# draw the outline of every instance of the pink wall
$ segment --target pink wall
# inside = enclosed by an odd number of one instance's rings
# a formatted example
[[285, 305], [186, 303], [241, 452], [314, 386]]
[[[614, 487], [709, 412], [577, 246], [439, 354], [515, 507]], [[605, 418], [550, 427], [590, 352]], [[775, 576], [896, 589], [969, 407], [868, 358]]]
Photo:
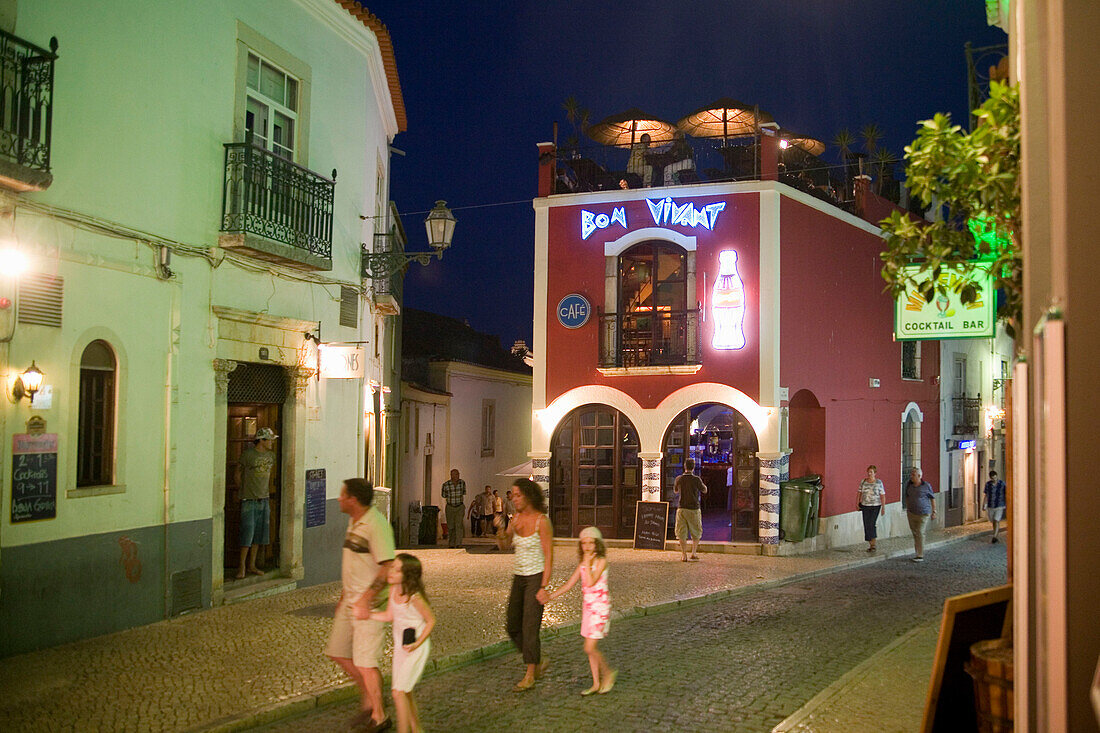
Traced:
[[[747, 310], [744, 324], [746, 347], [736, 351], [717, 351], [709, 347], [713, 327], [709, 317], [703, 328], [703, 366], [695, 375], [680, 375], [605, 377], [597, 371], [599, 329], [597, 308], [614, 309], [616, 304], [604, 305], [604, 244], [637, 229], [656, 226], [646, 200], [551, 208], [549, 214], [547, 306], [547, 405], [570, 388], [586, 385], [608, 385], [631, 395], [643, 408], [655, 408], [664, 397], [682, 387], [704, 381], [728, 384], [757, 400], [759, 389], [758, 313], [755, 308], [759, 300], [759, 196], [755, 193], [693, 197], [673, 197], [676, 204], [692, 203], [698, 208], [716, 202], [726, 202], [725, 209], [718, 214], [713, 232], [703, 227], [672, 226], [668, 228], [697, 238], [695, 302], [710, 302], [709, 290], [718, 271], [718, 251], [732, 248], [738, 251], [738, 270], [745, 285]], [[578, 292], [586, 297], [594, 309], [589, 322], [577, 330], [566, 329], [557, 321], [556, 308], [563, 296]], [[618, 206], [625, 207], [627, 229], [616, 223], [595, 232], [585, 240], [581, 236], [581, 210], [609, 214]]]
[[[901, 416], [908, 402], [916, 402], [925, 416], [922, 428], [922, 465], [927, 476], [938, 477], [939, 451], [939, 388], [933, 379], [939, 371], [939, 343], [922, 341], [922, 382], [901, 380], [901, 344], [893, 341], [893, 306], [880, 275], [882, 239], [785, 197], [781, 205], [781, 382], [793, 397], [798, 390], [810, 389], [825, 411], [827, 450], [823, 470], [823, 517], [857, 510], [856, 487], [870, 462], [877, 465], [891, 503], [900, 500]], [[869, 379], [878, 377], [881, 387], [870, 388]]]

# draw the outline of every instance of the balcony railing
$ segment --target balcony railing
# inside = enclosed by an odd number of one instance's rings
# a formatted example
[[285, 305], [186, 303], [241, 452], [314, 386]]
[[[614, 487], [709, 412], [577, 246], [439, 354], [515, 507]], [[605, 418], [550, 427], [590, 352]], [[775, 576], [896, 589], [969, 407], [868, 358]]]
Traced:
[[54, 67], [58, 45], [56, 38], [51, 39], [48, 51], [6, 32], [0, 30], [0, 157], [7, 165], [0, 165], [0, 174], [8, 185], [17, 190], [42, 190], [52, 183], [50, 153], [52, 121]]
[[[404, 277], [407, 267], [400, 267], [388, 277], [375, 278], [371, 280], [373, 289], [375, 305], [380, 308], [382, 312], [393, 313], [399, 312], [403, 296], [403, 289]], [[396, 229], [388, 233], [375, 233], [374, 238], [374, 253], [387, 253], [394, 252], [399, 253], [404, 251], [402, 240]], [[366, 264], [366, 251], [364, 253], [361, 276], [365, 279], [370, 277]]]
[[957, 396], [952, 398], [952, 409], [954, 420], [954, 434], [963, 435], [977, 434], [981, 428], [981, 397], [975, 397]]
[[301, 250], [317, 257], [331, 259], [332, 227], [335, 174], [329, 179], [246, 141], [225, 144], [225, 173], [223, 195], [222, 231], [257, 235]]
[[607, 368], [626, 367], [697, 365], [701, 363], [701, 331], [700, 310], [685, 311], [655, 311], [600, 314], [599, 366]]

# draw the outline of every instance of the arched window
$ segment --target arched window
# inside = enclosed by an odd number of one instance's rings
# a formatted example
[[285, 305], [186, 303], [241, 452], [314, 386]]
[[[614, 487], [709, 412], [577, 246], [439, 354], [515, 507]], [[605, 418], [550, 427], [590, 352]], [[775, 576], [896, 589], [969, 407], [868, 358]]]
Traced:
[[113, 350], [107, 342], [97, 339], [86, 347], [81, 357], [80, 374], [77, 461], [77, 486], [109, 485], [113, 482], [115, 437], [117, 363]]
[[616, 365], [626, 367], [693, 363], [698, 351], [688, 334], [697, 335], [696, 324], [691, 323], [689, 329], [688, 262], [686, 251], [671, 242], [649, 241], [634, 246], [622, 253], [618, 259], [617, 331], [619, 338]]
[[905, 486], [909, 479], [909, 469], [914, 468], [921, 468], [921, 416], [917, 409], [907, 409], [902, 425], [902, 467], [901, 486]]

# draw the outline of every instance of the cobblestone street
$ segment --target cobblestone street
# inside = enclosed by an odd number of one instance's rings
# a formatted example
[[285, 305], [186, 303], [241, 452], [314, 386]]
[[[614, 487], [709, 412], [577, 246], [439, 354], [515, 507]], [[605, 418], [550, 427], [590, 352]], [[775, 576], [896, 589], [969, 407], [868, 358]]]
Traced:
[[[928, 561], [919, 566], [901, 558], [662, 614], [618, 621], [601, 647], [621, 675], [612, 694], [583, 698], [578, 694], [591, 683], [579, 636], [570, 634], [543, 644], [552, 664], [547, 677], [528, 693], [511, 693], [510, 688], [522, 674], [520, 662], [511, 654], [425, 679], [416, 690], [424, 723], [429, 731], [564, 731], [587, 730], [626, 731], [659, 730], [769, 731], [813, 696], [904, 633], [922, 625], [936, 627], [945, 597], [1005, 582], [1005, 546], [989, 544], [985, 536], [978, 536], [927, 553]], [[877, 730], [906, 730], [892, 723], [891, 715], [922, 705], [927, 673], [918, 689], [899, 689], [847, 704], [857, 714], [881, 721]], [[343, 703], [270, 726], [267, 731], [329, 731], [341, 729], [355, 711], [354, 703]], [[576, 591], [558, 603], [580, 605]]]

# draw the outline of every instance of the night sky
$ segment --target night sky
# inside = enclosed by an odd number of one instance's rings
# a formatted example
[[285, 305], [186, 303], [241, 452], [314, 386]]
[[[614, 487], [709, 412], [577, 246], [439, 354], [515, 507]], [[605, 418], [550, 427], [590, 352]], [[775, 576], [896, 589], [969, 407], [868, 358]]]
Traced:
[[[410, 267], [405, 289], [406, 305], [468, 320], [472, 327], [499, 336], [506, 347], [517, 337], [532, 342], [533, 199], [536, 194], [537, 142], [551, 140], [553, 122], [559, 122], [559, 141], [571, 130], [561, 104], [571, 94], [592, 112], [592, 122], [634, 106], [672, 122], [720, 97], [728, 96], [770, 112], [782, 127], [829, 142], [842, 127], [854, 133], [873, 121], [886, 133], [880, 144], [897, 153], [914, 138], [917, 122], [942, 110], [966, 125], [967, 88], [964, 43], [978, 47], [1006, 42], [1004, 32], [986, 25], [982, 0], [639, 0], [546, 0], [512, 3], [442, 0], [361, 1], [390, 28], [408, 115], [408, 131], [397, 136], [394, 146], [408, 155], [393, 157], [391, 196], [403, 213], [411, 250], [427, 248], [422, 220], [437, 198], [446, 199], [458, 219], [454, 241], [444, 260]], [[831, 145], [823, 156], [830, 163], [839, 161]]]

